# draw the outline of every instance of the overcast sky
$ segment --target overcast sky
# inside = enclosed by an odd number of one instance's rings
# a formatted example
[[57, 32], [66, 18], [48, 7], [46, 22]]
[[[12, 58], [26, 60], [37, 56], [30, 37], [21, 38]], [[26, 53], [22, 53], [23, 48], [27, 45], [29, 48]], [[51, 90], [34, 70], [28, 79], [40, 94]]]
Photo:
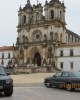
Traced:
[[[0, 0], [0, 46], [4, 46], [13, 45], [13, 42], [15, 45], [17, 36], [17, 30], [16, 26], [18, 25], [18, 14], [17, 16], [18, 12], [17, 11], [19, 10], [20, 4], [23, 8], [24, 7], [27, 1], [28, 0]], [[80, 35], [80, 0], [64, 0], [66, 8], [66, 16], [65, 16], [66, 18], [67, 28], [76, 33]], [[36, 4], [37, 2], [37, 0], [31, 0], [32, 5], [33, 3]], [[42, 3], [44, 5], [45, 0], [39, 0], [41, 4]], [[51, 0], [47, 0], [49, 1]], [[61, 1], [63, 0], [59, 0]]]

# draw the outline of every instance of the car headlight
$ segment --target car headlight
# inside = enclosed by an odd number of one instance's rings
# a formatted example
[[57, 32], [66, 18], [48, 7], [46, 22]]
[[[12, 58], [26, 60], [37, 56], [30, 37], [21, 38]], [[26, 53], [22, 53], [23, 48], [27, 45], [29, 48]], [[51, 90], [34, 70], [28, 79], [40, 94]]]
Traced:
[[7, 80], [6, 79], [6, 84], [12, 84], [13, 82], [13, 80], [11, 79]]

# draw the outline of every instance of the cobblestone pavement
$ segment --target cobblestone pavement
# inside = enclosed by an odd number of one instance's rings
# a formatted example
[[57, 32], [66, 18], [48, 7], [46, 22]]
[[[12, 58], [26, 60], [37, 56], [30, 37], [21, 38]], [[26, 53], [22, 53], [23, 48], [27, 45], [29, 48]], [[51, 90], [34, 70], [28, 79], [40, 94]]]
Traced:
[[5, 97], [5, 96], [1, 94], [0, 96], [0, 100], [80, 100], [80, 91], [77, 91], [69, 92], [66, 90], [59, 89], [55, 88], [46, 88], [45, 86], [41, 86], [35, 87], [37, 86], [33, 87], [34, 86], [30, 87], [14, 87], [14, 92], [12, 96], [10, 97]]
[[18, 85], [20, 86], [20, 84], [24, 86], [24, 85], [28, 84], [27, 85], [31, 84], [29, 85], [33, 84], [36, 85], [37, 84], [41, 84], [44, 80], [45, 77], [51, 76], [55, 73], [36, 73], [32, 74], [27, 74], [15, 75], [11, 75], [12, 78], [15, 86], [19, 86]]

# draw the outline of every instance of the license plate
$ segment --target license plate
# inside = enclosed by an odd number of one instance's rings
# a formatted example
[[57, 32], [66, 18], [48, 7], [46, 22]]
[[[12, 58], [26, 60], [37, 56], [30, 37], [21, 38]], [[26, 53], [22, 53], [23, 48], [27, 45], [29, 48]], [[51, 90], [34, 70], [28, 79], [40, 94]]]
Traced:
[[3, 89], [3, 86], [0, 86], [0, 89]]

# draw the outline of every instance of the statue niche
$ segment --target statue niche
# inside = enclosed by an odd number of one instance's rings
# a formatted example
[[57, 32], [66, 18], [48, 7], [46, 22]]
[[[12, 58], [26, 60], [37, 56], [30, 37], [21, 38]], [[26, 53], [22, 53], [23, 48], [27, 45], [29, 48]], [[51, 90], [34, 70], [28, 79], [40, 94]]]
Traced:
[[23, 59], [24, 58], [24, 54], [23, 49], [24, 48], [20, 47], [19, 52], [20, 52], [19, 57], [21, 59]]
[[23, 44], [27, 44], [28, 40], [27, 36], [23, 35], [22, 37], [23, 41]]
[[20, 41], [19, 37], [17, 37], [16, 45], [19, 45]]
[[45, 33], [44, 38], [44, 42], [46, 42], [47, 41], [47, 37]]

